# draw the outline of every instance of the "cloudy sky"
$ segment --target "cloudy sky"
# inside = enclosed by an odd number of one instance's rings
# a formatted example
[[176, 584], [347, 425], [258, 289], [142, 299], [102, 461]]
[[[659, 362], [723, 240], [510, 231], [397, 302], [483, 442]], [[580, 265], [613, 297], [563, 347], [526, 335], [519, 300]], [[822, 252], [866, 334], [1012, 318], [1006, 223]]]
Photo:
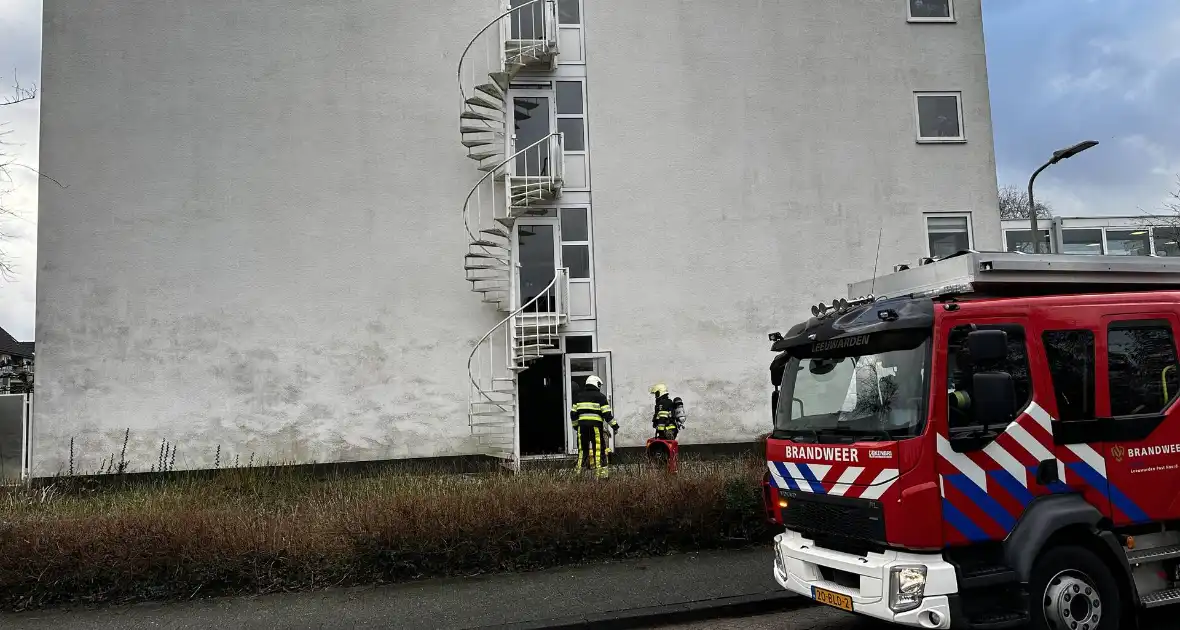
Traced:
[[[1023, 185], [1029, 173], [1043, 162], [1053, 150], [1086, 139], [1100, 140], [1101, 146], [1045, 172], [1037, 182], [1038, 198], [1051, 202], [1057, 215], [1126, 214], [1155, 211], [1177, 185], [1180, 163], [1180, 0], [984, 0], [984, 8], [999, 183]], [[0, 325], [21, 340], [33, 339], [35, 280], [36, 181], [31, 172], [19, 168], [14, 171], [16, 189], [3, 200], [19, 217], [5, 220], [1, 230], [16, 237], [0, 245], [17, 266], [18, 277], [11, 283], [0, 279]], [[41, 0], [0, 0], [0, 78], [10, 86], [14, 71], [23, 84], [35, 82], [39, 78]], [[9, 152], [28, 167], [37, 165], [38, 108], [35, 102], [0, 109], [0, 122], [7, 121]]]

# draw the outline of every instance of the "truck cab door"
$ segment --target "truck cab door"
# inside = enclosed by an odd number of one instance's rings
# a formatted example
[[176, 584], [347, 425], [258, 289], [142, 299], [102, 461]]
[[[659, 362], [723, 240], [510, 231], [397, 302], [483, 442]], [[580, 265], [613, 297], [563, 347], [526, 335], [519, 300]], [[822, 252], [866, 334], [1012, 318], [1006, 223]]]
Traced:
[[1180, 388], [1180, 368], [1177, 357], [1176, 333], [1180, 320], [1172, 313], [1151, 311], [1104, 316], [1098, 352], [1099, 423], [1100, 433], [1105, 442], [1104, 456], [1114, 523], [1120, 525], [1170, 519], [1180, 517], [1180, 421], [1180, 410], [1176, 403]]
[[[944, 355], [931, 387], [934, 397], [934, 418], [946, 418], [946, 425], [938, 427], [937, 466], [942, 497], [944, 541], [949, 546], [1002, 540], [1012, 530], [1024, 509], [1037, 495], [1048, 493], [1050, 488], [1037, 485], [1034, 472], [1043, 465], [1057, 470], [1048, 415], [1037, 405], [1038, 393], [1030, 364], [1029, 323], [1025, 313], [974, 315], [975, 305], [963, 304], [957, 312], [941, 322], [936, 345]], [[1011, 374], [1016, 399], [1009, 421], [985, 425], [976, 413], [980, 407], [974, 406], [973, 375], [976, 366], [968, 352], [967, 335], [976, 330], [1002, 330], [1006, 335], [1008, 350], [1006, 358], [987, 368]]]
[[[1107, 446], [1099, 418], [1098, 408], [1099, 397], [1098, 378], [1100, 359], [1098, 344], [1101, 334], [1100, 315], [1091, 307], [1056, 306], [1038, 310], [1036, 333], [1038, 350], [1034, 357], [1034, 371], [1045, 394], [1037, 400], [1051, 421], [1054, 454], [1060, 464], [1057, 478], [1047, 485], [1051, 492], [1079, 492], [1087, 502], [1109, 517], [1111, 513], [1110, 491], [1105, 456]], [[1046, 476], [1049, 471], [1039, 470], [1039, 475]]]

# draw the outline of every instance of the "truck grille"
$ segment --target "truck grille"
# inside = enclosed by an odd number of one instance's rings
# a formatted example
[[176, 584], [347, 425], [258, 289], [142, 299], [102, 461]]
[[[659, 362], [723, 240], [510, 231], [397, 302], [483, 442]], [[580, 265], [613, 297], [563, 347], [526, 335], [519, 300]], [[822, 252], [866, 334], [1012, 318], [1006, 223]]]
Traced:
[[860, 499], [850, 499], [790, 491], [781, 492], [788, 499], [788, 506], [782, 513], [784, 524], [789, 529], [819, 537], [880, 544], [886, 544], [885, 526], [882, 507], [879, 502]]

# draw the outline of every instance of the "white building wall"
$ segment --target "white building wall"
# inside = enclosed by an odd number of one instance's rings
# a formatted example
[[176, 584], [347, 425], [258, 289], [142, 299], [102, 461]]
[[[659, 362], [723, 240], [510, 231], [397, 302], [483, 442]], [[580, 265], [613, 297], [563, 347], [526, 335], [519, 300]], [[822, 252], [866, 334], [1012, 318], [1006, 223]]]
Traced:
[[[958, 23], [907, 24], [906, 0], [836, 2], [735, 0], [727, 2], [596, 0], [586, 6], [591, 142], [594, 188], [600, 347], [614, 350], [615, 407], [641, 428], [625, 431], [625, 443], [634, 444], [649, 436], [649, 384], [662, 379], [686, 401], [692, 421], [682, 438], [685, 443], [746, 440], [770, 429], [767, 332], [789, 329], [815, 302], [844, 296], [848, 283], [871, 275], [880, 234], [880, 269], [926, 255], [923, 212], [972, 212], [976, 247], [995, 248], [1000, 244], [990, 112], [979, 0], [955, 0]], [[966, 144], [916, 144], [913, 91], [962, 91]]]
[[[467, 355], [473, 343], [499, 318], [462, 280], [462, 199], [479, 174], [458, 146], [455, 65], [462, 47], [498, 10], [493, 0], [364, 0], [333, 6], [307, 0], [230, 2], [45, 0], [41, 168], [68, 187], [41, 186], [34, 474], [53, 474], [67, 465], [69, 440], [75, 438], [75, 470], [90, 470], [119, 450], [129, 428], [128, 460], [147, 468], [165, 438], [178, 446], [177, 468], [212, 466], [219, 444], [221, 461], [339, 461], [461, 454], [475, 451], [467, 426]], [[663, 379], [691, 405], [686, 442], [746, 440], [768, 428], [767, 331], [788, 328], [815, 301], [843, 294], [845, 284], [870, 273], [881, 229], [881, 269], [925, 254], [922, 212], [971, 211], [977, 247], [1000, 245], [979, 0], [957, 0], [955, 24], [907, 24], [904, 0], [846, 3], [587, 0], [584, 7], [598, 349], [612, 351], [623, 444], [640, 444], [649, 435], [649, 384]], [[913, 90], [962, 90], [967, 143], [916, 145]]]
[[45, 0], [41, 170], [67, 185], [41, 187], [38, 298], [35, 474], [53, 474], [66, 465], [69, 438], [75, 437], [75, 470], [91, 469], [121, 448], [125, 429], [130, 429], [128, 460], [147, 469], [166, 439], [178, 445], [177, 468], [212, 466], [218, 444], [222, 461], [295, 461], [356, 460], [469, 453], [474, 449], [467, 423], [467, 355], [472, 344], [499, 319], [463, 281], [462, 199], [480, 174], [458, 144], [457, 58], [470, 37], [498, 13], [496, 4], [482, 0], [361, 0], [335, 5], [311, 0], [225, 1]]

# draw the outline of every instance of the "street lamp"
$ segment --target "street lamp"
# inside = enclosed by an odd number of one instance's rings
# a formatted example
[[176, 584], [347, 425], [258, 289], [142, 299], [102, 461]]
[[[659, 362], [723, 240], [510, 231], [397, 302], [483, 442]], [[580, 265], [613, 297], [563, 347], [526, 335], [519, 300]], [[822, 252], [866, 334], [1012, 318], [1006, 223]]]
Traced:
[[1052, 158], [1033, 173], [1029, 181], [1028, 190], [1030, 221], [1031, 230], [1030, 237], [1034, 254], [1038, 253], [1039, 249], [1037, 234], [1038, 234], [1038, 225], [1036, 208], [1033, 193], [1033, 185], [1036, 178], [1041, 172], [1050, 166], [1076, 155], [1099, 144], [1099, 141], [1087, 140], [1067, 148], [1055, 151]]

